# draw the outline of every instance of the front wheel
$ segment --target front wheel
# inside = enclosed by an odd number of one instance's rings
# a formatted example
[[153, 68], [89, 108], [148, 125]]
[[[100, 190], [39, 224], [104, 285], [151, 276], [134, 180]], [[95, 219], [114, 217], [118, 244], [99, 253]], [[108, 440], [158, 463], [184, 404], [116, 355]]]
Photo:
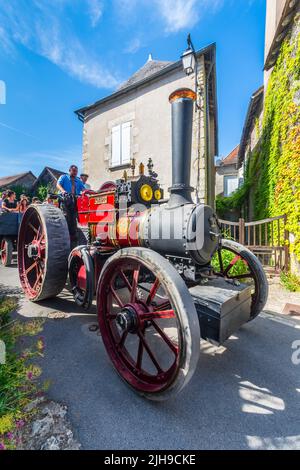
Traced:
[[75, 303], [79, 306], [87, 310], [89, 309], [92, 303], [94, 295], [94, 269], [93, 260], [86, 246], [78, 246], [77, 248], [73, 249], [69, 256], [69, 264], [68, 262], [69, 279]]
[[101, 334], [108, 354], [117, 372], [128, 385], [147, 398], [154, 400], [165, 400], [178, 394], [190, 380], [195, 370], [198, 360], [200, 348], [200, 330], [198, 318], [192, 298], [183, 280], [173, 266], [164, 258], [157, 253], [144, 248], [127, 248], [119, 251], [106, 262], [101, 273], [97, 290], [97, 309]]

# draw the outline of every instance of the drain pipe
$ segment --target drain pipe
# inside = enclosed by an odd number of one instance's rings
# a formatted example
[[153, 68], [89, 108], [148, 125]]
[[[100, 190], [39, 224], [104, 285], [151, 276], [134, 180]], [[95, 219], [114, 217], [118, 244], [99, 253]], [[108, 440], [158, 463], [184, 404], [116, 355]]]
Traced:
[[206, 80], [205, 89], [205, 126], [206, 144], [205, 142], [206, 148], [206, 195], [207, 193], [206, 200], [206, 204], [212, 205], [212, 203], [210, 195], [209, 184], [211, 180], [210, 175], [211, 177], [211, 171], [210, 152], [211, 148], [210, 141], [210, 123], [209, 100], [209, 83], [212, 71], [215, 64], [215, 54], [213, 54], [212, 61], [210, 65]]

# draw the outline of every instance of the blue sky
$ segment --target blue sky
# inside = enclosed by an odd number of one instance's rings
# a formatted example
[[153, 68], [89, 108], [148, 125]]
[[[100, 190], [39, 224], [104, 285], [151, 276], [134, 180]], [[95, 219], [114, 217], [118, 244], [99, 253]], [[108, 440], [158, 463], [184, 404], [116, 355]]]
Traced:
[[195, 47], [199, 49], [213, 42], [217, 42], [217, 55], [220, 156], [226, 156], [239, 141], [250, 96], [263, 82], [264, 37], [265, 19], [265, 0], [0, 0], [0, 79], [6, 83], [6, 105], [0, 104], [0, 176], [31, 170], [38, 175], [45, 165], [64, 170], [72, 162], [81, 163], [82, 126], [72, 111], [111, 93], [121, 83], [145, 63], [151, 51], [154, 59], [177, 61], [186, 46], [186, 33], [191, 32]]

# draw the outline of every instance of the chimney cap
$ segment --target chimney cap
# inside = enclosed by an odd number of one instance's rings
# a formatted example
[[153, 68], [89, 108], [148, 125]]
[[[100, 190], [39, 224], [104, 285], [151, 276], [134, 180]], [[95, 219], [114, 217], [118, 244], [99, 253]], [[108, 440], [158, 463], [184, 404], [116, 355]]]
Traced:
[[196, 93], [192, 90], [188, 88], [180, 88], [182, 89], [178, 89], [172, 93], [171, 94], [169, 98], [169, 102], [171, 103], [181, 98], [190, 99], [194, 101], [196, 101], [197, 97]]

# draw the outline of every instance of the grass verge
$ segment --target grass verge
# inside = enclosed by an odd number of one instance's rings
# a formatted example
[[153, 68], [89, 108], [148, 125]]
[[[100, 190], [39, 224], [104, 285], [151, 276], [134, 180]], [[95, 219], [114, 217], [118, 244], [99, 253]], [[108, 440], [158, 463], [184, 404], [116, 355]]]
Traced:
[[288, 291], [293, 292], [300, 292], [300, 279], [296, 275], [289, 273], [281, 273], [280, 279], [281, 281], [281, 283]]
[[41, 369], [32, 361], [38, 356], [42, 356], [44, 349], [44, 341], [41, 336], [29, 341], [25, 338], [31, 337], [35, 337], [40, 334], [43, 328], [43, 320], [34, 320], [23, 322], [13, 320], [11, 314], [17, 308], [17, 299], [5, 297], [0, 297], [0, 450], [11, 449], [15, 449], [18, 445], [18, 441], [20, 434], [20, 429], [24, 426], [25, 422], [31, 418], [34, 412], [26, 413], [26, 407], [34, 398], [43, 393], [44, 387], [40, 386], [37, 380], [41, 373]]

